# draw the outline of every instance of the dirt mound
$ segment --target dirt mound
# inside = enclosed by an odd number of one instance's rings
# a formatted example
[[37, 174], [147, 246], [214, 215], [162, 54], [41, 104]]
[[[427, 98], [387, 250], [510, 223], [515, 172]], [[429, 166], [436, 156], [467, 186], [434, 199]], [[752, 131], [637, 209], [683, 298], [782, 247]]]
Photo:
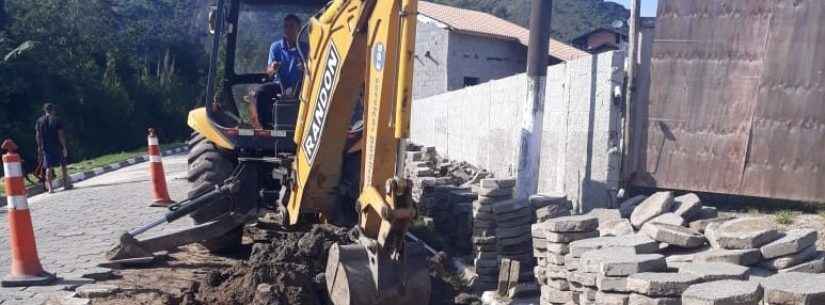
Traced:
[[328, 225], [315, 225], [308, 232], [283, 230], [270, 232], [271, 239], [269, 243], [258, 243], [254, 245], [251, 256], [249, 260], [222, 271], [211, 272], [200, 286], [197, 300], [204, 304], [227, 305], [281, 305], [292, 304], [315, 305], [330, 304], [320, 274], [323, 274], [326, 264], [328, 250], [334, 243], [349, 244], [351, 240], [346, 229]]

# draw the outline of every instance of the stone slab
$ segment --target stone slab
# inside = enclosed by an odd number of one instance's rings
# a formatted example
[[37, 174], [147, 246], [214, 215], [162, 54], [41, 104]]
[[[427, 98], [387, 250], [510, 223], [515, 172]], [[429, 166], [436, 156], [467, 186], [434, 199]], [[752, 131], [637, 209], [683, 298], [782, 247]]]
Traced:
[[789, 268], [812, 260], [816, 258], [819, 254], [817, 250], [815, 245], [810, 245], [810, 246], [797, 253], [794, 253], [786, 256], [778, 257], [773, 258], [765, 260], [759, 263], [759, 266], [771, 270], [779, 270]]
[[629, 218], [633, 212], [636, 207], [643, 201], [648, 197], [644, 195], [638, 195], [623, 201], [620, 205], [619, 209], [620, 215], [624, 218]]
[[657, 192], [644, 200], [636, 207], [630, 217], [632, 225], [636, 228], [640, 228], [646, 222], [664, 213], [671, 211], [673, 204], [673, 196], [672, 192]]
[[591, 273], [579, 271], [575, 271], [570, 273], [569, 280], [571, 283], [575, 283], [584, 286], [592, 287], [596, 287], [596, 273]]
[[573, 302], [573, 295], [571, 291], [564, 291], [545, 286], [540, 287], [541, 299], [554, 304], [564, 304]]
[[688, 193], [674, 198], [674, 204], [673, 213], [679, 216], [688, 221], [696, 219], [696, 217], [701, 211], [703, 206], [700, 198], [696, 194], [692, 193]]
[[759, 305], [763, 295], [763, 290], [759, 283], [748, 281], [722, 280], [694, 285], [687, 289], [682, 295], [682, 305]]
[[721, 216], [723, 217], [718, 217], [702, 219], [695, 220], [690, 222], [688, 226], [690, 228], [701, 233], [704, 233], [707, 226], [713, 223], [720, 224], [735, 218], [732, 216]]
[[787, 231], [783, 237], [765, 245], [760, 248], [763, 258], [768, 259], [789, 255], [800, 252], [814, 244], [817, 240], [817, 232], [812, 229], [794, 229], [794, 230]]
[[589, 215], [578, 215], [576, 216], [567, 216], [554, 218], [544, 222], [543, 225], [544, 229], [548, 232], [557, 233], [592, 232], [598, 230], [599, 222], [597, 217]]
[[768, 303], [774, 305], [818, 305], [825, 304], [825, 276], [806, 273], [800, 273], [792, 272], [790, 273], [780, 273], [767, 278], [761, 281], [765, 291], [764, 300]]
[[682, 305], [681, 298], [679, 297], [658, 297], [660, 298], [651, 297], [634, 293], [630, 295], [628, 305]]
[[614, 221], [622, 219], [620, 211], [618, 209], [596, 208], [585, 214], [586, 215], [592, 216], [597, 218], [599, 223], [599, 228], [603, 224], [607, 222]]
[[635, 232], [629, 220], [625, 219], [619, 219], [619, 220], [604, 222], [606, 223], [600, 223], [599, 228], [599, 232], [601, 237], [610, 236], [624, 236], [633, 235]]
[[646, 223], [661, 223], [674, 225], [679, 226], [684, 226], [686, 222], [684, 218], [671, 212], [665, 213], [655, 217]]
[[513, 178], [485, 178], [480, 181], [480, 187], [484, 189], [511, 189], [515, 187], [516, 180]]
[[654, 297], [673, 297], [680, 296], [686, 289], [694, 284], [699, 283], [701, 279], [699, 276], [687, 273], [659, 273], [648, 272], [644, 273], [639, 273], [628, 276], [627, 281], [627, 287], [629, 291]]
[[712, 250], [696, 254], [694, 257], [694, 262], [722, 262], [745, 266], [750, 266], [758, 263], [761, 259], [761, 254], [758, 249], [745, 249], [737, 250], [713, 249]]
[[627, 288], [627, 277], [616, 277], [606, 276], [599, 274], [596, 278], [596, 286], [600, 291], [613, 292], [629, 292]]
[[547, 231], [546, 234], [546, 239], [551, 242], [564, 243], [568, 243], [580, 240], [588, 239], [598, 237], [599, 234], [598, 231], [582, 232], [569, 232], [563, 233], [551, 232]]
[[609, 293], [600, 291], [596, 293], [595, 303], [601, 305], [628, 305], [629, 298], [629, 294], [621, 293]]
[[548, 279], [546, 287], [547, 286], [562, 291], [566, 291], [570, 289], [570, 285], [568, 280], [566, 279]]
[[628, 248], [632, 249], [637, 253], [655, 253], [659, 251], [659, 243], [642, 234], [634, 234], [634, 235], [614, 237], [603, 237], [581, 240], [570, 243], [569, 247], [570, 253], [573, 257], [579, 257], [584, 253], [588, 251], [609, 248]]
[[614, 248], [587, 252], [582, 256], [580, 268], [584, 271], [589, 272], [596, 273], [607, 276], [628, 276], [632, 274], [643, 272], [657, 272], [664, 271], [667, 267], [665, 257], [659, 254], [636, 254], [632, 252], [618, 251], [620, 249]]
[[645, 234], [649, 237], [654, 240], [683, 248], [691, 249], [701, 247], [707, 242], [703, 235], [688, 228], [677, 225], [655, 222], [655, 219], [643, 225], [641, 232]]
[[774, 224], [771, 220], [761, 217], [750, 217], [731, 220], [720, 225], [718, 229], [718, 241], [720, 246], [727, 249], [744, 249], [757, 248], [774, 241], [780, 238], [781, 236]]
[[749, 276], [749, 268], [735, 264], [714, 262], [696, 262], [694, 263], [689, 263], [679, 266], [679, 272], [683, 273], [691, 274], [699, 277], [702, 282], [716, 281], [721, 280], [747, 280]]
[[803, 263], [787, 268], [779, 270], [780, 273], [792, 272], [813, 273], [821, 273], [825, 272], [825, 258], [820, 253], [820, 256], [808, 262]]
[[569, 203], [565, 195], [534, 194], [536, 195], [532, 195], [528, 198], [528, 202], [533, 209], [538, 209], [546, 207], [552, 205], [568, 205]]

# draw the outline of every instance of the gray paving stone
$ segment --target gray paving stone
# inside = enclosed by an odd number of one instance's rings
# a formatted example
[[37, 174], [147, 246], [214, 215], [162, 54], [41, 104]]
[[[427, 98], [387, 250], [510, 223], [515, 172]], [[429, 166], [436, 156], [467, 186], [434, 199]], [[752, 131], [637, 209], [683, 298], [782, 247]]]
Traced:
[[758, 248], [782, 237], [773, 223], [766, 218], [754, 217], [731, 220], [720, 225], [718, 231], [718, 241], [720, 246], [727, 249], [743, 249]]
[[546, 207], [552, 205], [559, 205], [564, 206], [569, 204], [566, 196], [562, 195], [535, 194], [530, 196], [528, 200], [529, 204], [534, 210]]
[[705, 237], [701, 234], [690, 229], [681, 226], [663, 223], [656, 223], [655, 219], [645, 224], [644, 224], [640, 232], [645, 234], [654, 240], [676, 246], [689, 249], [701, 247], [706, 243]]
[[759, 305], [763, 295], [763, 290], [759, 283], [748, 281], [722, 280], [694, 285], [687, 289], [682, 295], [682, 305]]
[[565, 243], [561, 243], [547, 242], [546, 244], [546, 248], [548, 252], [554, 253], [556, 254], [565, 255], [569, 253], [569, 244]]
[[554, 304], [564, 304], [573, 302], [573, 295], [571, 291], [564, 291], [545, 286], [540, 287], [541, 299]]
[[779, 270], [780, 273], [792, 272], [813, 273], [821, 273], [825, 272], [825, 258], [820, 253], [820, 256], [808, 262], [803, 263], [787, 268]]
[[624, 218], [629, 218], [633, 212], [634, 209], [643, 201], [648, 197], [644, 195], [637, 195], [622, 202], [619, 207], [620, 215]]
[[635, 234], [635, 231], [628, 219], [620, 219], [618, 220], [605, 222], [600, 224], [599, 228], [599, 232], [601, 237], [620, 236], [627, 236]]
[[628, 290], [637, 293], [655, 297], [671, 297], [680, 296], [686, 289], [694, 284], [699, 283], [701, 279], [699, 276], [687, 273], [663, 273], [647, 272], [629, 275], [627, 279], [627, 286]]
[[694, 257], [694, 262], [722, 262], [745, 266], [750, 266], [758, 263], [761, 259], [761, 254], [758, 249], [742, 249], [738, 250], [716, 249], [712, 249], [712, 250], [696, 254]]
[[627, 288], [627, 277], [615, 277], [607, 276], [600, 274], [596, 278], [596, 286], [600, 291], [615, 292], [629, 292]]
[[764, 300], [768, 303], [774, 305], [818, 305], [825, 304], [825, 276], [806, 273], [801, 273], [791, 272], [789, 273], [780, 273], [767, 278], [761, 282], [764, 289]]
[[571, 215], [572, 208], [571, 204], [568, 203], [563, 205], [551, 205], [541, 208], [535, 210], [535, 215], [538, 221], [545, 221], [556, 217], [569, 216]]
[[570, 289], [570, 285], [568, 280], [566, 279], [549, 279], [546, 286], [550, 287], [554, 289], [562, 291], [566, 291]]
[[749, 276], [749, 268], [735, 264], [725, 263], [716, 263], [712, 262], [708, 263], [702, 262], [696, 262], [694, 263], [688, 263], [680, 266], [679, 271], [681, 273], [691, 274], [699, 277], [702, 282], [716, 281], [721, 280], [747, 280]]
[[595, 297], [596, 304], [603, 305], [628, 305], [629, 298], [629, 294], [623, 293], [609, 293], [600, 291], [596, 293], [596, 299]]
[[687, 226], [692, 229], [701, 233], [705, 233], [706, 227], [711, 224], [714, 223], [720, 224], [735, 218], [732, 216], [723, 216], [721, 217], [716, 217], [712, 218], [700, 219], [692, 221]]
[[682, 305], [681, 298], [679, 297], [658, 297], [660, 298], [651, 297], [634, 293], [630, 295], [628, 305]]
[[545, 233], [546, 235], [546, 239], [551, 242], [564, 243], [568, 243], [576, 241], [581, 240], [598, 237], [599, 234], [598, 231], [582, 232], [568, 232], [564, 233], [550, 232], [549, 231]]
[[562, 233], [587, 232], [591, 232], [597, 229], [599, 224], [598, 220], [595, 216], [585, 215], [579, 215], [575, 216], [569, 216], [554, 218], [544, 222], [543, 225], [547, 232]]
[[569, 247], [570, 253], [573, 257], [579, 257], [584, 253], [588, 251], [607, 248], [631, 248], [637, 253], [657, 253], [659, 249], [659, 243], [642, 234], [634, 234], [634, 235], [614, 237], [603, 237], [581, 240], [570, 243]]
[[622, 219], [620, 211], [617, 209], [595, 208], [585, 214], [594, 217], [598, 218], [599, 228], [603, 224], [607, 222], [616, 221]]
[[658, 216], [671, 210], [673, 205], [673, 196], [672, 192], [657, 192], [644, 200], [636, 207], [630, 217], [632, 225], [636, 228], [640, 228], [646, 222]]
[[511, 189], [515, 187], [516, 180], [512, 178], [485, 178], [480, 181], [481, 188], [486, 189]]
[[596, 273], [591, 273], [579, 271], [575, 271], [570, 273], [569, 282], [579, 284], [583, 286], [596, 287]]
[[655, 217], [646, 223], [660, 223], [669, 224], [677, 226], [685, 226], [685, 219], [675, 213], [669, 212], [670, 213], [665, 213]]
[[763, 258], [768, 259], [789, 255], [800, 252], [814, 244], [817, 239], [817, 232], [812, 229], [795, 229], [789, 231], [781, 238], [765, 245], [760, 248]]
[[694, 220], [698, 215], [701, 211], [703, 206], [700, 198], [696, 194], [692, 193], [688, 193], [674, 198], [674, 206], [673, 210], [675, 214], [687, 220]]
[[799, 252], [788, 255], [787, 256], [777, 257], [765, 260], [759, 263], [761, 267], [772, 270], [777, 270], [789, 268], [796, 265], [813, 260], [819, 255], [815, 245], [811, 245]]
[[621, 248], [612, 248], [593, 251], [585, 253], [581, 259], [580, 267], [583, 271], [601, 274], [607, 276], [628, 276], [632, 274], [643, 272], [655, 272], [664, 271], [667, 267], [664, 256], [657, 254], [636, 254], [632, 252], [618, 250]]

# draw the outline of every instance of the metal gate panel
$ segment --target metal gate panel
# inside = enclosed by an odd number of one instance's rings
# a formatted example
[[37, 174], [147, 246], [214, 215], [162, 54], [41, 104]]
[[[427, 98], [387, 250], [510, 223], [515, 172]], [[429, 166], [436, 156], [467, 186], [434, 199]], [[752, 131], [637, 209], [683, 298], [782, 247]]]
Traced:
[[649, 102], [641, 139], [643, 149], [631, 153], [640, 154], [640, 161], [631, 178], [634, 185], [676, 189], [804, 200], [825, 200], [825, 154], [810, 152], [825, 149], [825, 129], [823, 84], [825, 29], [817, 25], [823, 18], [821, 0], [660, 0], [652, 60], [652, 79]]

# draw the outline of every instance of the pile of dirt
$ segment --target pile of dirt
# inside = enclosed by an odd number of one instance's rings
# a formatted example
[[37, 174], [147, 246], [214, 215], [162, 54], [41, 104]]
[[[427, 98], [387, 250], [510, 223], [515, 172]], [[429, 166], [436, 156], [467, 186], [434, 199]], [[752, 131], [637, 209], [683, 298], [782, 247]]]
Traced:
[[329, 225], [316, 225], [307, 231], [295, 231], [279, 230], [270, 232], [271, 239], [270, 243], [256, 243], [248, 260], [225, 270], [211, 272], [202, 283], [197, 294], [198, 301], [204, 304], [227, 305], [281, 305], [292, 304], [315, 305], [331, 304], [327, 296], [322, 275], [325, 271], [328, 250], [336, 242], [343, 244], [353, 243], [346, 229]]

